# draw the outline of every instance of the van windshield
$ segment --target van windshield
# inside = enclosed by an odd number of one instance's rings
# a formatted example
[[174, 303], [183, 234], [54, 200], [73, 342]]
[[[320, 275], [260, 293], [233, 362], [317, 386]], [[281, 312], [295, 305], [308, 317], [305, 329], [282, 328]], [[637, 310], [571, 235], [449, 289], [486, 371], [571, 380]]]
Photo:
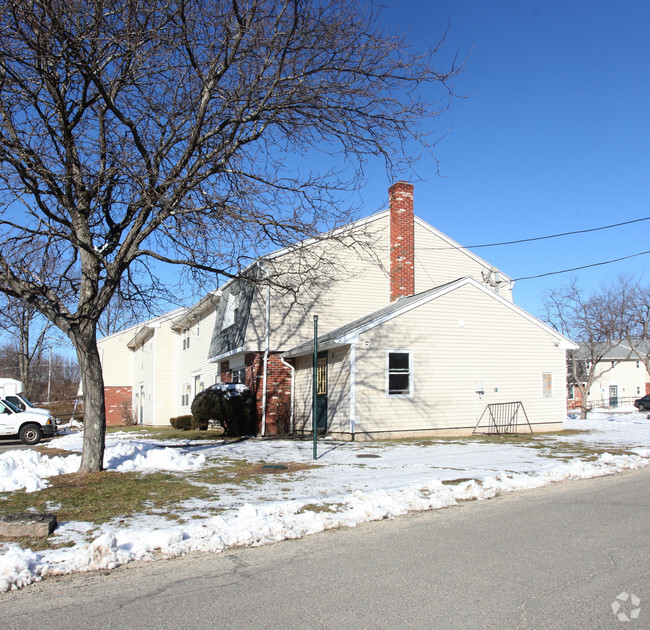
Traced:
[[20, 413], [22, 410], [7, 400], [3, 398], [2, 403], [3, 405], [8, 408], [15, 413]]

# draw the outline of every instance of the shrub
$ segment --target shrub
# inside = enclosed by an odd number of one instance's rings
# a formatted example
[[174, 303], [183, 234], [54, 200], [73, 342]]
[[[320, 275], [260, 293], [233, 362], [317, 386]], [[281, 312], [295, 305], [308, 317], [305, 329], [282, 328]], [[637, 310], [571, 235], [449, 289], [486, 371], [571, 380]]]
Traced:
[[194, 430], [207, 430], [209, 423], [209, 418], [201, 417], [203, 416], [198, 417], [195, 415], [190, 416], [191, 420], [191, 428]]
[[206, 429], [211, 420], [218, 422], [224, 428], [224, 434], [228, 436], [252, 435], [255, 431], [255, 406], [253, 396], [249, 388], [242, 384], [218, 383], [199, 393], [193, 400], [191, 409], [196, 422], [204, 424]]
[[182, 415], [184, 416], [175, 417], [170, 419], [170, 423], [172, 427], [178, 430], [188, 430], [192, 427], [193, 419], [193, 415]]

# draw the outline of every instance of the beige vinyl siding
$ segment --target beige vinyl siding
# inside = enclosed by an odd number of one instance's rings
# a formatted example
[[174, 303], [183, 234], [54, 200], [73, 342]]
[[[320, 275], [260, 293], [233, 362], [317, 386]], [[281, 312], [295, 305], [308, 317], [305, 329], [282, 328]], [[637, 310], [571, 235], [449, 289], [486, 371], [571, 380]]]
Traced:
[[135, 326], [126, 330], [98, 340], [98, 347], [102, 364], [102, 370], [105, 386], [131, 386], [133, 369], [133, 362], [134, 356], [127, 346], [127, 344], [133, 337], [137, 329]]
[[[493, 267], [488, 263], [468, 251], [416, 218], [415, 223], [415, 292], [419, 293], [434, 287], [439, 286], [466, 276], [470, 276], [483, 283]], [[511, 289], [506, 284], [500, 291], [501, 296], [512, 302]], [[506, 276], [501, 273], [501, 280], [507, 280]]]
[[334, 433], [343, 432], [349, 432], [350, 428], [350, 349], [348, 345], [344, 347], [332, 349], [328, 351], [328, 432]]
[[[151, 332], [144, 341], [135, 351], [133, 359], [134, 363], [133, 384], [132, 394], [133, 400], [133, 408], [137, 415], [141, 404], [143, 412], [142, 423], [148, 425], [153, 424], [153, 399], [155, 383], [155, 352], [154, 331], [152, 328]], [[143, 386], [144, 390], [143, 402], [138, 399]]]
[[[373, 243], [374, 251], [370, 253], [362, 247], [351, 247], [335, 241], [326, 241], [310, 245], [307, 252], [300, 254], [303, 258], [301, 265], [308, 266], [318, 265], [318, 271], [312, 271], [311, 276], [299, 274], [300, 265], [296, 262], [297, 252], [288, 253], [267, 264], [282, 275], [276, 281], [301, 282], [296, 293], [275, 288], [271, 289], [270, 345], [272, 349], [285, 350], [313, 337], [313, 315], [319, 315], [319, 332], [328, 331], [382, 307], [389, 302], [389, 284], [387, 271], [388, 241], [388, 219], [387, 215], [362, 226], [361, 238]], [[264, 284], [256, 289], [251, 307], [251, 318], [247, 329], [246, 346], [248, 350], [264, 350], [267, 290]]]
[[178, 335], [171, 330], [171, 322], [165, 322], [156, 330], [155, 343], [155, 358], [156, 364], [154, 388], [154, 396], [150, 403], [152, 407], [152, 424], [158, 426], [169, 426], [169, 419], [177, 414], [178, 400], [176, 395], [178, 378]]
[[[551, 422], [559, 429], [566, 413], [564, 351], [557, 347], [555, 338], [517, 313], [473, 287], [465, 286], [362, 334], [356, 352], [356, 399], [357, 433], [438, 429], [471, 430], [488, 403], [521, 401], [534, 428], [551, 428]], [[413, 396], [394, 398], [386, 395], [386, 352], [390, 348], [413, 352]], [[546, 371], [553, 376], [553, 397], [542, 397], [542, 375]], [[483, 385], [485, 394], [481, 398], [475, 393], [479, 383]]]
[[297, 358], [296, 363], [295, 382], [294, 415], [294, 423], [295, 431], [299, 433], [310, 431], [312, 427], [312, 394], [313, 388], [312, 371], [313, 359], [311, 355], [304, 355]]
[[[302, 281], [296, 293], [271, 288], [270, 345], [272, 349], [285, 350], [313, 338], [313, 314], [319, 315], [319, 332], [326, 332], [389, 304], [389, 214], [384, 212], [376, 218], [353, 230], [346, 243], [327, 241], [312, 244], [300, 253], [292, 252], [282, 255], [266, 264], [271, 273], [279, 273], [278, 282], [295, 282], [298, 276]], [[422, 221], [415, 218], [415, 287], [417, 293], [469, 275], [482, 283], [491, 268], [489, 264], [464, 250], [452, 248], [453, 243]], [[255, 289], [245, 343], [246, 349], [263, 351], [265, 345], [265, 334], [267, 287], [261, 284]], [[359, 239], [372, 243], [372, 253], [362, 247], [349, 247], [357, 228], [359, 232]], [[316, 273], [300, 275], [301, 266], [315, 266], [320, 270]], [[512, 302], [511, 290], [503, 288], [500, 295]]]
[[[189, 327], [189, 348], [183, 350], [182, 340], [183, 336], [182, 331], [177, 336], [177, 360], [179, 368], [179, 374], [176, 386], [176, 400], [178, 415], [189, 414], [192, 401], [196, 393], [194, 385], [195, 376], [199, 376], [204, 389], [209, 387], [215, 383], [215, 377], [219, 372], [219, 363], [208, 363], [208, 356], [217, 312], [213, 308], [196, 318]], [[181, 406], [181, 396], [184, 385], [189, 384], [191, 389], [187, 406]]]
[[[328, 433], [350, 433], [350, 385], [351, 381], [350, 364], [350, 346], [345, 345], [339, 348], [329, 349], [328, 354]], [[298, 433], [312, 431], [312, 420], [313, 388], [312, 371], [313, 359], [312, 355], [304, 355], [297, 358], [294, 409], [295, 429]]]
[[143, 425], [165, 426], [169, 424], [169, 419], [177, 414], [178, 404], [176, 395], [178, 378], [178, 337], [171, 329], [171, 320], [167, 320], [152, 328], [145, 340], [134, 352], [134, 368], [132, 397], [134, 413], [138, 413], [139, 404], [138, 397], [142, 386], [144, 386], [143, 419]]

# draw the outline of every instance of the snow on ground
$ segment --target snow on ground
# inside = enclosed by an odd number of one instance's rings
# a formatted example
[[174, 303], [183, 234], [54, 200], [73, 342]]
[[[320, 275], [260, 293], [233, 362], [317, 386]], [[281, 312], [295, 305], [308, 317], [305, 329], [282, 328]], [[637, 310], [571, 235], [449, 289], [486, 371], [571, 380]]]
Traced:
[[[219, 485], [218, 499], [190, 500], [177, 507], [182, 518], [170, 521], [167, 513], [117, 518], [100, 526], [91, 523], [61, 522], [51, 540], [74, 546], [35, 552], [15, 544], [0, 543], [0, 592], [19, 588], [49, 575], [110, 568], [155, 554], [173, 557], [193, 550], [217, 552], [232, 546], [258, 545], [407, 513], [456, 505], [459, 501], [491, 498], [501, 493], [537, 487], [564, 480], [594, 477], [646, 466], [650, 461], [650, 420], [635, 411], [614, 414], [604, 410], [591, 413], [588, 420], [568, 419], [565, 428], [583, 431], [572, 435], [536, 436], [519, 444], [464, 439], [417, 442], [342, 443], [326, 439], [319, 442], [317, 467], [285, 475], [270, 474], [246, 483]], [[139, 434], [123, 432], [108, 435], [104, 467], [119, 471], [191, 471], [237, 459], [255, 463], [313, 463], [311, 441], [252, 440], [224, 443], [155, 440]], [[49, 458], [30, 450], [10, 451], [0, 455], [0, 492], [21, 489], [31, 493], [46, 486], [48, 477], [75, 471], [80, 464], [81, 434], [70, 434], [51, 441], [50, 446], [76, 454]]]

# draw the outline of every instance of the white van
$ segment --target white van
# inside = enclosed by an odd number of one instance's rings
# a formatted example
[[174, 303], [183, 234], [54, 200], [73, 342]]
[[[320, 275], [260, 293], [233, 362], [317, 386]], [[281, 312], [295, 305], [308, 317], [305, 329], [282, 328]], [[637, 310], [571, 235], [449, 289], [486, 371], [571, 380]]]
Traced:
[[46, 409], [40, 408], [35, 407], [32, 403], [21, 394], [18, 393], [13, 395], [5, 395], [3, 398], [22, 411], [28, 411], [45, 415], [49, 416], [50, 412]]
[[18, 436], [23, 443], [29, 445], [34, 445], [39, 443], [43, 437], [51, 437], [56, 433], [57, 429], [56, 421], [48, 412], [47, 415], [31, 411], [22, 411], [4, 399], [0, 401], [0, 436]]

